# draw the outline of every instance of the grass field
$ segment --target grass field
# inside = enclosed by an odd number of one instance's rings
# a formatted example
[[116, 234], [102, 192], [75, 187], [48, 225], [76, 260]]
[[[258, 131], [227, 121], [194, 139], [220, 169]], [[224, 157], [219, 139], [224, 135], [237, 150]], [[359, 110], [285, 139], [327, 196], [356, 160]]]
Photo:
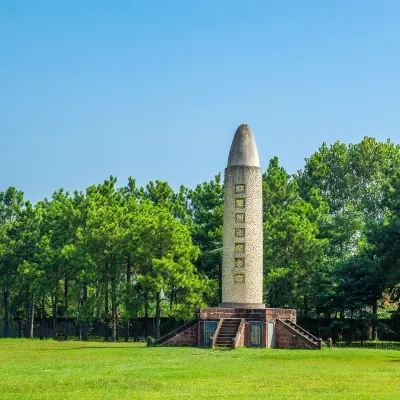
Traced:
[[400, 399], [400, 351], [364, 349], [338, 349], [317, 351], [240, 349], [232, 351], [225, 351], [191, 348], [148, 348], [132, 343], [103, 343], [63, 342], [10, 339], [2, 339], [0, 343], [0, 400], [57, 399], [67, 400], [76, 399], [229, 399]]

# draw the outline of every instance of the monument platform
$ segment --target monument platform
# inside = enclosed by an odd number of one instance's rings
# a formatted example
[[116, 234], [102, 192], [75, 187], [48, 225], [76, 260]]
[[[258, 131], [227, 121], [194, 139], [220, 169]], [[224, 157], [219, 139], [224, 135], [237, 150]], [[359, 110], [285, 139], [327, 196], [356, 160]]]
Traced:
[[195, 319], [186, 323], [177, 329], [157, 340], [155, 344], [174, 346], [219, 347], [235, 348], [240, 347], [273, 348], [293, 348], [316, 349], [321, 348], [321, 341], [296, 324], [296, 310], [292, 309], [249, 307], [238, 308], [224, 307], [216, 307], [214, 308], [203, 308], [197, 311]]

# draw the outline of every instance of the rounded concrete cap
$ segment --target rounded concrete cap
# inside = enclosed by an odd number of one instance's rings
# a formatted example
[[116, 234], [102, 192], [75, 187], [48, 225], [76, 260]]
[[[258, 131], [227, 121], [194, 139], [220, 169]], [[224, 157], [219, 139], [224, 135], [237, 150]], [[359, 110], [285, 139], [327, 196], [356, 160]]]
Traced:
[[259, 167], [259, 158], [257, 149], [253, 133], [248, 125], [242, 124], [237, 129], [233, 139], [228, 159], [227, 167], [234, 166], [254, 166]]

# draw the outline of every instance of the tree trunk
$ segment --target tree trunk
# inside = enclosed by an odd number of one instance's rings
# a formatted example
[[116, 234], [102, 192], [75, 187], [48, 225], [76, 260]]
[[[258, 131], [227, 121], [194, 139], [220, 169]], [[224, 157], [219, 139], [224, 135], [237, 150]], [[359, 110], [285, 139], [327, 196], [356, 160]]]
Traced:
[[32, 297], [30, 318], [29, 337], [32, 338], [34, 337], [34, 328], [35, 306], [35, 302], [34, 297]]
[[108, 342], [109, 338], [109, 307], [108, 288], [108, 282], [106, 282], [105, 285], [105, 306], [104, 304], [105, 310], [105, 326], [104, 337], [106, 342]]
[[111, 292], [112, 302], [112, 341], [116, 343], [117, 337], [117, 320], [116, 299], [116, 278], [114, 275], [111, 280], [111, 286], [112, 294]]
[[98, 281], [96, 282], [96, 303], [97, 304], [95, 315], [98, 320], [101, 320], [102, 314], [102, 303], [99, 301], [97, 301], [102, 295], [102, 288]]
[[68, 278], [65, 278], [64, 283], [64, 332], [66, 340], [68, 338], [67, 329], [67, 325], [68, 321], [67, 316], [68, 305], [68, 301], [69, 285]]
[[372, 329], [372, 340], [376, 341], [378, 340], [377, 321], [377, 312], [378, 306], [376, 300], [373, 305], [373, 310]]
[[363, 309], [361, 309], [361, 330], [360, 328], [361, 334], [361, 345], [363, 348], [364, 344], [364, 332], [363, 315]]
[[4, 315], [4, 330], [3, 334], [6, 339], [9, 335], [9, 309], [8, 311], [9, 305], [9, 294], [7, 286], [4, 288], [3, 295]]
[[57, 288], [52, 296], [52, 336], [54, 339], [56, 331], [57, 315], [57, 292], [56, 294]]
[[125, 319], [125, 342], [129, 342], [129, 329], [130, 313], [128, 313], [130, 304], [131, 303], [130, 296], [131, 295], [130, 291], [131, 271], [131, 259], [129, 255], [127, 259], [126, 274], [126, 294], [125, 309], [126, 307], [125, 314], [126, 312]]
[[144, 326], [145, 338], [147, 339], [148, 335], [149, 337], [148, 326], [149, 313], [148, 300], [148, 296], [146, 292], [144, 294], [144, 314], [145, 314], [144, 319]]
[[26, 293], [25, 304], [25, 315], [24, 332], [24, 336], [25, 338], [29, 338], [30, 336], [30, 329], [31, 309], [31, 302], [29, 296], [30, 296], [29, 289], [28, 289]]
[[134, 318], [138, 318], [139, 306], [139, 300], [140, 294], [139, 290], [137, 290], [136, 295], [136, 302], [135, 307]]
[[160, 290], [157, 294], [156, 292], [156, 339], [159, 339], [160, 337], [160, 330], [161, 312], [161, 292]]
[[21, 317], [19, 317], [18, 320], [18, 338], [22, 338], [22, 324]]
[[[84, 318], [82, 322], [82, 340], [85, 341], [87, 340], [87, 331], [88, 327], [87, 316], [84, 310]], [[84, 284], [83, 285], [83, 291], [82, 302], [82, 306], [84, 309], [87, 299], [87, 287], [86, 283]]]
[[40, 322], [41, 328], [40, 339], [43, 340], [45, 336], [44, 332], [45, 316], [45, 297], [43, 294], [42, 298], [41, 307], [41, 324]]

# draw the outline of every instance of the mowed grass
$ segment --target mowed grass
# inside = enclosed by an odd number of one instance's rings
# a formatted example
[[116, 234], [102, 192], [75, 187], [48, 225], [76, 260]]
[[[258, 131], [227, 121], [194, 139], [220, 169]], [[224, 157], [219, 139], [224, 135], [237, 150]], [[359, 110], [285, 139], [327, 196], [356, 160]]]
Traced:
[[400, 399], [400, 352], [391, 350], [357, 349], [338, 349], [317, 351], [294, 350], [241, 349], [228, 351], [193, 348], [170, 348], [164, 347], [146, 348], [142, 344], [126, 343], [61, 342], [12, 339], [2, 339], [0, 343], [0, 399], [24, 400], [35, 399], [83, 399], [87, 400], [110, 399], [296, 399]]

